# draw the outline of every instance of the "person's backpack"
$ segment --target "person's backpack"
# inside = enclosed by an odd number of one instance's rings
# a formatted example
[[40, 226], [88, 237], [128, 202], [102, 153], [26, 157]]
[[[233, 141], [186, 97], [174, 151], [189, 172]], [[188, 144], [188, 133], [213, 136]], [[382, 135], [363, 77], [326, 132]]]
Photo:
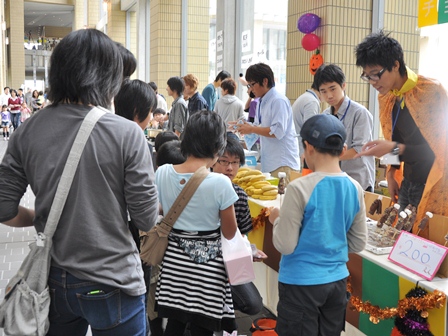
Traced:
[[253, 336], [275, 336], [279, 335], [275, 332], [276, 323], [276, 319], [274, 318], [262, 317], [264, 318], [259, 318], [253, 321], [252, 326], [249, 331], [251, 331]]

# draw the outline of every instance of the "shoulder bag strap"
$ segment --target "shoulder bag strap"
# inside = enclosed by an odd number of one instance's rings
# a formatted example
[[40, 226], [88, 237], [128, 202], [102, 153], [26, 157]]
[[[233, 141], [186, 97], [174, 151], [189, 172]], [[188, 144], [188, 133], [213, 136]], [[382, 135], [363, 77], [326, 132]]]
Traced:
[[56, 192], [45, 227], [44, 233], [44, 237], [47, 241], [51, 241], [53, 235], [56, 229], [70, 189], [75, 174], [78, 166], [79, 161], [86, 143], [97, 121], [105, 114], [107, 110], [102, 108], [93, 107], [86, 116], [76, 136], [59, 182]]
[[172, 229], [174, 224], [180, 215], [199, 186], [209, 173], [207, 169], [203, 166], [196, 171], [187, 183], [178, 196], [167, 214], [162, 221], [166, 224]]

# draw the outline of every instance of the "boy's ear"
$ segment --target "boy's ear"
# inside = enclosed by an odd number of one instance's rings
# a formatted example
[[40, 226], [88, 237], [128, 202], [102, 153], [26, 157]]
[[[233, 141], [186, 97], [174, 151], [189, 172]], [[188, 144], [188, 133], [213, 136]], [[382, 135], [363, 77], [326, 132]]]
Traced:
[[342, 87], [342, 90], [345, 91], [346, 87], [346, 82], [344, 82], [341, 87]]
[[309, 142], [305, 140], [304, 143], [305, 141], [305, 150], [314, 151], [314, 146], [309, 143]]
[[344, 144], [342, 151], [339, 157], [342, 157], [344, 154], [345, 156], [345, 154], [347, 150], [347, 144]]

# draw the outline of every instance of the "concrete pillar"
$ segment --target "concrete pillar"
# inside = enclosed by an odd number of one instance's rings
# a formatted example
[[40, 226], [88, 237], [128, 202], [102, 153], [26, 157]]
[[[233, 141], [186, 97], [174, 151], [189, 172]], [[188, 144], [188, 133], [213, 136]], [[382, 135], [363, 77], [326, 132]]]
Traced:
[[24, 41], [24, 1], [9, 1], [9, 33], [8, 58], [9, 60], [8, 69], [10, 76], [9, 85], [17, 90], [24, 82], [25, 78], [25, 70], [24, 66], [25, 64]]
[[136, 13], [137, 19], [137, 52], [136, 57], [138, 62], [137, 71], [137, 77], [142, 80], [146, 82], [150, 82], [150, 43], [151, 37], [149, 28], [151, 24], [150, 17], [151, 10], [149, 5], [151, 5], [149, 0], [137, 0], [138, 9]]

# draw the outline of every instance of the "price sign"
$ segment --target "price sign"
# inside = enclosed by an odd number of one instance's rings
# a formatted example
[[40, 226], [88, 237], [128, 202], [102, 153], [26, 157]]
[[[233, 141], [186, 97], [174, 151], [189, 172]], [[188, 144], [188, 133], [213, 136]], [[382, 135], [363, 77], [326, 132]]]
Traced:
[[393, 248], [389, 255], [388, 259], [402, 267], [428, 280], [432, 280], [437, 272], [440, 266], [448, 252], [448, 248], [405, 231], [402, 231], [395, 243]]

